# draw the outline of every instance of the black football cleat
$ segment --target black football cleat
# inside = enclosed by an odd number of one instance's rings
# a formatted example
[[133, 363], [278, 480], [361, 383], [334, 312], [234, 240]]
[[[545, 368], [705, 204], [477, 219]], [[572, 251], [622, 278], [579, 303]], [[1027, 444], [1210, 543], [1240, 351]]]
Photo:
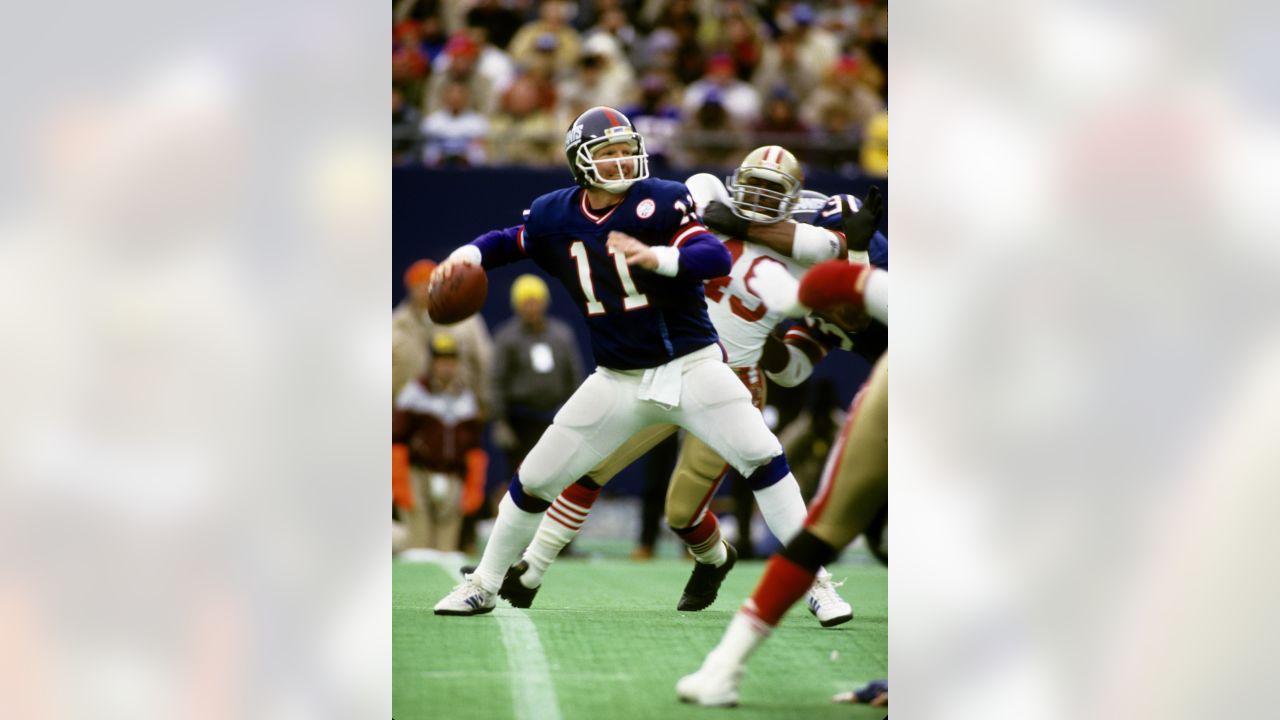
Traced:
[[530, 566], [522, 559], [508, 569], [498, 594], [516, 608], [529, 608], [540, 587], [528, 588], [519, 580]]
[[696, 562], [691, 576], [685, 587], [677, 607], [678, 611], [700, 611], [711, 605], [715, 600], [723, 580], [736, 563], [737, 553], [734, 546], [724, 540], [727, 554], [726, 562], [718, 567], [706, 563]]

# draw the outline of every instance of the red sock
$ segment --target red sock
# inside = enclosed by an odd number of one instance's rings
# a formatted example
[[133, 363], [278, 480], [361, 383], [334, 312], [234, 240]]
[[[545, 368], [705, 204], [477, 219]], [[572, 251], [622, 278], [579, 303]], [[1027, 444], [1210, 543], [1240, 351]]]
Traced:
[[580, 530], [601, 490], [600, 486], [586, 486], [580, 481], [567, 487], [553, 502], [547, 512], [549, 517], [563, 525], [575, 533]]
[[560, 497], [584, 509], [589, 510], [600, 494], [601, 487], [597, 485], [593, 488], [586, 486], [580, 481], [569, 486], [562, 492]]
[[765, 572], [746, 607], [755, 614], [757, 618], [771, 626], [776, 626], [788, 609], [804, 596], [814, 582], [816, 571], [805, 569], [779, 554], [775, 554], [767, 564]]
[[700, 557], [711, 551], [715, 546], [721, 542], [721, 536], [718, 530], [718, 520], [712, 512], [706, 512], [702, 520], [691, 528], [683, 529], [674, 529], [696, 557]]

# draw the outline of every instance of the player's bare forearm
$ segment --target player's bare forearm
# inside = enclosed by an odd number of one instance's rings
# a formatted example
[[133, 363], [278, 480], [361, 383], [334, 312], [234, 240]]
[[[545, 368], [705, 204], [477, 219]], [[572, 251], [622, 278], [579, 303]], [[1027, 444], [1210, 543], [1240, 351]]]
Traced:
[[784, 221], [778, 223], [770, 224], [752, 223], [748, 224], [747, 240], [764, 246], [780, 254], [790, 257], [792, 253], [795, 233], [795, 222]]
[[[805, 252], [799, 252], [796, 246], [798, 234], [802, 231], [801, 224], [788, 220], [772, 224], [752, 223], [748, 226], [747, 240], [764, 246], [782, 255], [806, 262], [841, 257], [847, 252], [843, 239], [837, 234], [815, 226], [807, 225], [802, 229], [810, 239]], [[832, 242], [834, 247], [820, 247]]]

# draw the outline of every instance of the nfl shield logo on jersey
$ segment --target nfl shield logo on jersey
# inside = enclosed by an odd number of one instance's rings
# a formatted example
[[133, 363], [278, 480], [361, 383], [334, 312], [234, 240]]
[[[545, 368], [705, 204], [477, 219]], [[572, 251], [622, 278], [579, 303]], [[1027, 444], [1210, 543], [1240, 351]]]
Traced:
[[642, 219], [646, 219], [652, 216], [655, 211], [655, 202], [651, 199], [645, 199], [638, 204], [636, 210], [637, 216]]

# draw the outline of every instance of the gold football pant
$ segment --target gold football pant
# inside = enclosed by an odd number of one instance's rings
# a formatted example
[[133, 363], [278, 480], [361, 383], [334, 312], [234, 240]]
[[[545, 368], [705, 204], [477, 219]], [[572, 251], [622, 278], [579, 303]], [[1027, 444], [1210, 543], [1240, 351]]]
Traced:
[[843, 548], [862, 532], [887, 501], [887, 429], [888, 380], [887, 354], [877, 362], [864, 386], [855, 398], [836, 445], [825, 467], [819, 491], [811, 504], [805, 527], [808, 532], [837, 550]]

